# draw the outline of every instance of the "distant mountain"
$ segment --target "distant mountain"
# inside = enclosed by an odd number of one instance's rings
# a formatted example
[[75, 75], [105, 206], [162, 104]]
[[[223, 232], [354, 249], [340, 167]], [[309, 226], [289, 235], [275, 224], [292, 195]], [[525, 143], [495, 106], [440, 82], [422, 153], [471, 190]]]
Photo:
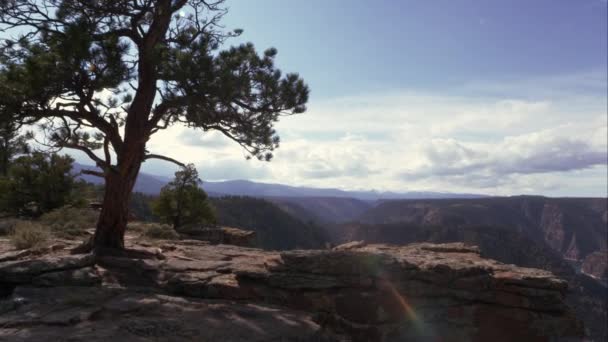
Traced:
[[488, 196], [473, 194], [463, 194], [432, 192], [406, 192], [402, 193], [390, 192], [366, 191], [347, 191], [338, 189], [326, 188], [298, 187], [278, 184], [253, 182], [246, 180], [230, 180], [232, 181], [214, 182], [203, 182], [203, 188], [208, 192], [243, 196], [262, 197], [308, 197], [339, 198], [353, 198], [368, 201], [373, 201], [385, 199], [429, 198], [479, 198]]
[[[464, 198], [477, 198], [488, 197], [484, 195], [435, 192], [402, 192], [404, 193], [369, 191], [346, 191], [338, 189], [303, 187], [299, 187], [277, 184], [256, 182], [245, 180], [232, 180], [219, 182], [203, 182], [202, 186], [209, 195], [216, 196], [228, 195], [258, 197], [309, 197], [342, 198], [353, 198], [368, 201], [374, 201], [387, 199]], [[145, 194], [158, 194], [163, 186], [170, 181], [170, 178], [146, 173], [140, 171], [134, 190]], [[87, 175], [80, 175], [81, 178], [94, 184], [103, 184], [103, 180], [98, 177]], [[84, 169], [93, 170], [99, 170], [94, 166], [84, 165], [75, 163], [73, 171], [77, 173]]]
[[[168, 183], [169, 179], [161, 176], [151, 175], [146, 173], [140, 172], [139, 174], [133, 191], [151, 195], [159, 194], [162, 187]], [[98, 177], [89, 175], [81, 175], [78, 177], [90, 183], [97, 184], [104, 184], [104, 180]], [[85, 165], [74, 163], [73, 170], [74, 173], [79, 173], [83, 170], [100, 170], [93, 166]]]

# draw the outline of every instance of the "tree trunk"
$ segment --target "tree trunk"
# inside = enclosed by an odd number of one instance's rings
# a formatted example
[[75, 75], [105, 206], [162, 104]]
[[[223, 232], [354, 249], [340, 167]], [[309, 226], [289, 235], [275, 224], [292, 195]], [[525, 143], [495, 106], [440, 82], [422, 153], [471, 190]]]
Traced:
[[129, 159], [129, 164], [125, 163], [119, 166], [119, 170], [113, 170], [108, 172], [105, 178], [105, 192], [101, 211], [93, 240], [93, 248], [97, 251], [111, 249], [124, 249], [124, 236], [129, 214], [129, 204], [131, 193], [136, 181], [143, 158], [143, 153], [136, 155]]

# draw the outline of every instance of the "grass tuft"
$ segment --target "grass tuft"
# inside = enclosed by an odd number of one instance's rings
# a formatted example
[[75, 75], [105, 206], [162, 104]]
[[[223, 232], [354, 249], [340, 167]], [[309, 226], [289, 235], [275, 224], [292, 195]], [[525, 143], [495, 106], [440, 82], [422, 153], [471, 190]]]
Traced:
[[8, 236], [11, 243], [18, 249], [37, 249], [46, 246], [51, 238], [51, 234], [49, 229], [37, 223], [28, 221], [21, 221], [14, 226], [11, 233]]

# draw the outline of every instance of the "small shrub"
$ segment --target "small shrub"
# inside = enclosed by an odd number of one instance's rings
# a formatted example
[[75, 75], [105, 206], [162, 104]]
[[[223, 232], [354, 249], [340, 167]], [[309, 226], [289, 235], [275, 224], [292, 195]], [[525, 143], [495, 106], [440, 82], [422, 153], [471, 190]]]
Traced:
[[140, 233], [141, 234], [145, 232], [150, 224], [149, 223], [141, 222], [129, 222], [127, 225], [127, 231], [132, 232]]
[[145, 227], [142, 233], [142, 236], [152, 239], [163, 239], [170, 240], [179, 238], [179, 234], [173, 229], [169, 225], [165, 224], [150, 223], [145, 225]]
[[65, 206], [45, 214], [40, 217], [40, 223], [49, 227], [56, 236], [64, 238], [69, 238], [81, 236], [85, 234], [86, 229], [95, 227], [98, 217], [98, 212], [92, 209], [86, 208], [78, 208], [69, 206]]
[[9, 239], [14, 246], [18, 249], [38, 248], [44, 246], [51, 239], [51, 235], [48, 229], [36, 223], [27, 221], [22, 221], [15, 225], [12, 231], [9, 235]]

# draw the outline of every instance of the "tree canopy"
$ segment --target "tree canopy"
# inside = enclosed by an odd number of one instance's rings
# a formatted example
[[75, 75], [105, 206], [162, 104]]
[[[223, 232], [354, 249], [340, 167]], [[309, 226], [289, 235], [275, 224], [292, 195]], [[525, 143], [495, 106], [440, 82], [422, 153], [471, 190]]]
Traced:
[[[271, 158], [269, 153], [279, 142], [272, 125], [281, 115], [304, 112], [308, 94], [307, 85], [295, 74], [284, 75], [273, 65], [277, 50], [272, 48], [259, 55], [251, 42], [219, 51], [226, 38], [238, 35], [241, 31], [223, 32], [219, 30], [219, 19], [227, 12], [221, 6], [224, 1], [97, 1], [79, 0], [62, 1], [15, 0], [1, 2], [0, 23], [4, 27], [0, 63], [0, 92], [4, 109], [12, 112], [19, 121], [31, 122], [43, 121], [49, 142], [55, 146], [77, 148], [92, 156], [92, 150], [111, 147], [117, 152], [130, 136], [121, 136], [120, 127], [131, 123], [137, 115], [144, 127], [136, 127], [148, 137], [158, 130], [177, 123], [205, 130], [218, 130], [237, 142], [258, 158]], [[31, 29], [24, 34], [13, 36], [11, 28]], [[102, 165], [108, 167], [110, 160], [92, 157]], [[158, 97], [159, 101], [151, 101], [148, 97]]]
[[80, 202], [81, 196], [74, 191], [82, 187], [71, 173], [73, 160], [70, 156], [48, 155], [38, 152], [34, 153], [18, 157], [12, 162], [7, 176], [0, 181], [0, 211], [8, 212], [16, 215], [37, 217], [42, 214], [70, 203]]
[[20, 126], [11, 121], [4, 121], [0, 120], [0, 177], [7, 176], [11, 161], [18, 155], [26, 153], [30, 150], [26, 140], [26, 136], [19, 133]]
[[121, 249], [128, 215], [128, 200], [142, 162], [153, 157], [182, 164], [170, 157], [156, 154], [147, 149], [146, 142], [158, 131], [177, 124], [205, 131], [216, 130], [238, 143], [252, 156], [262, 160], [270, 160], [274, 149], [279, 146], [279, 138], [273, 126], [280, 117], [305, 112], [309, 89], [297, 74], [284, 74], [273, 65], [278, 51], [272, 47], [259, 54], [250, 42], [222, 49], [227, 39], [241, 34], [242, 30], [225, 31], [219, 22], [227, 11], [222, 0], [1, 0], [0, 5], [0, 115], [9, 115], [12, 121], [27, 125], [39, 124], [36, 138], [39, 143], [55, 149], [70, 148], [83, 151], [102, 171], [90, 170], [89, 173], [105, 178], [106, 184], [103, 207], [94, 240], [96, 245]]

